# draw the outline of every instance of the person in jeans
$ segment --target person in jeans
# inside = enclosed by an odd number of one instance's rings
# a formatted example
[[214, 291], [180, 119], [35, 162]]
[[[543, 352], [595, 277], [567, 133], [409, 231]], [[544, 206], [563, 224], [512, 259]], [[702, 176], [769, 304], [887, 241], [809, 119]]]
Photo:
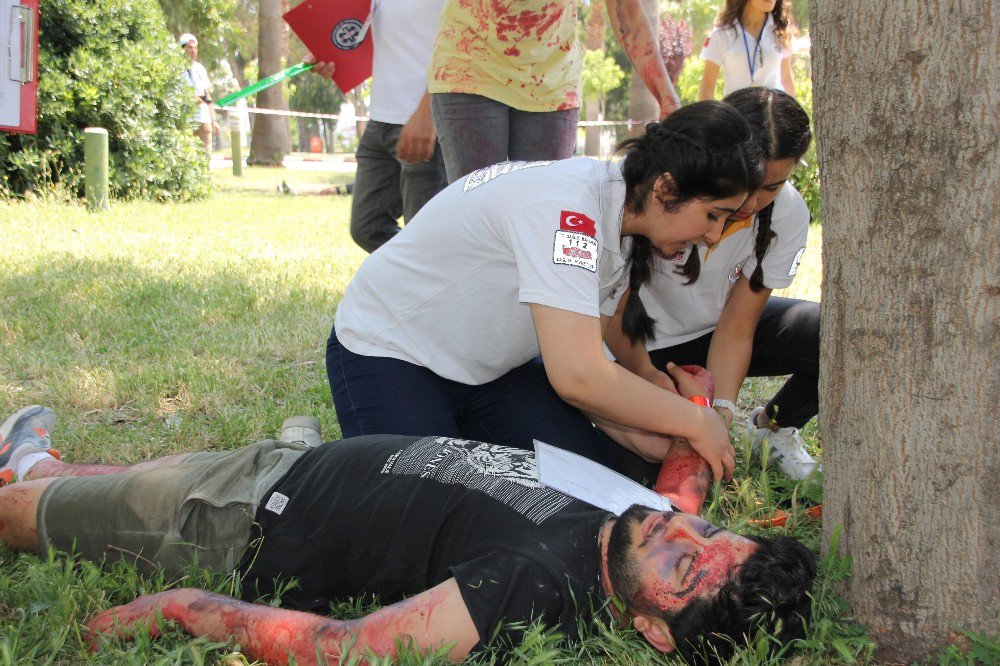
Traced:
[[[702, 638], [724, 658], [761, 627], [777, 647], [801, 635], [811, 610], [808, 594], [816, 571], [813, 553], [793, 538], [746, 538], [689, 515], [633, 506], [618, 516], [540, 484], [534, 453], [486, 443], [442, 437], [377, 435], [307, 447], [269, 439], [237, 450], [180, 454], [127, 467], [64, 464], [50, 455], [54, 412], [32, 405], [14, 414], [0, 426], [0, 469], [18, 468], [18, 481], [0, 488], [0, 544], [28, 552], [71, 551], [95, 562], [122, 560], [177, 580], [194, 563], [224, 575], [236, 570], [241, 595], [248, 600], [279, 594], [283, 607], [252, 603], [200, 589], [180, 587], [144, 596], [96, 614], [88, 623], [90, 641], [99, 650], [104, 639], [140, 632], [157, 637], [167, 621], [194, 636], [235, 643], [248, 659], [271, 663], [337, 663], [395, 655], [400, 643], [424, 652], [443, 649], [456, 661], [491, 644], [510, 658], [533, 620], [574, 640], [593, 618], [608, 626], [610, 606], [657, 650], [695, 656]], [[332, 601], [375, 595], [384, 606], [370, 615], [346, 620], [329, 617]]]
[[728, 428], [734, 418], [738, 393], [746, 376], [792, 375], [767, 404], [754, 410], [745, 426], [753, 447], [758, 451], [764, 438], [769, 442], [771, 457], [790, 478], [803, 479], [817, 467], [816, 461], [805, 451], [798, 430], [818, 413], [819, 303], [771, 296], [771, 290], [790, 286], [806, 247], [809, 213], [805, 202], [787, 179], [812, 141], [808, 115], [791, 96], [773, 89], [754, 87], [731, 92], [723, 101], [733, 106], [749, 121], [765, 152], [766, 174], [762, 184], [729, 220], [719, 241], [670, 256], [650, 252], [651, 276], [638, 295], [653, 321], [648, 332], [624, 326], [621, 315], [608, 327], [606, 342], [620, 364], [669, 391], [673, 384], [665, 372], [668, 363], [706, 365], [715, 382], [715, 407]]
[[718, 240], [725, 221], [759, 185], [764, 165], [748, 123], [729, 104], [702, 101], [679, 109], [621, 146], [622, 162], [578, 158], [549, 162], [508, 162], [486, 167], [452, 184], [434, 198], [394, 240], [365, 260], [344, 292], [327, 345], [327, 371], [338, 420], [345, 436], [385, 433], [468, 437], [531, 450], [535, 438], [605, 463], [614, 447], [591, 425], [596, 422], [617, 443], [650, 460], [662, 460], [670, 443], [664, 435], [682, 435], [712, 466], [715, 478], [732, 475], [735, 453], [722, 422], [708, 405], [700, 406], [638, 378], [605, 357], [602, 332], [615, 307], [604, 300], [628, 273], [630, 250], [640, 238], [670, 254], [697, 242]]
[[[427, 90], [427, 68], [444, 0], [379, 0], [374, 6], [371, 25], [373, 44], [373, 65], [371, 99], [369, 110], [370, 120], [360, 138], [356, 155], [357, 169], [353, 192], [350, 233], [357, 244], [371, 254], [400, 230], [397, 220], [401, 214], [405, 223], [409, 222], [424, 205], [447, 184], [441, 150], [437, 142]], [[336, 66], [332, 63], [318, 63], [313, 72], [328, 78], [332, 77]], [[305, 62], [314, 62], [309, 55]]]
[[[558, 160], [570, 157], [574, 153], [581, 95], [582, 52], [577, 41], [577, 0], [446, 0], [431, 62], [429, 86], [435, 123], [439, 134], [450, 183], [477, 169], [504, 161]], [[635, 69], [658, 102], [661, 119], [681, 105], [661, 58], [655, 34], [639, 0], [605, 0], [611, 23]]]

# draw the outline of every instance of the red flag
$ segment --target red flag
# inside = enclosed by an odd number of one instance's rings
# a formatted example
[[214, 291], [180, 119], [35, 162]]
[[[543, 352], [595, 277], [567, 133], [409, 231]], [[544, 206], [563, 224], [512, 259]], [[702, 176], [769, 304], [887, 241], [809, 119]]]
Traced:
[[561, 212], [560, 225], [560, 229], [581, 233], [592, 237], [596, 237], [596, 225], [595, 221], [582, 213], [564, 210]]
[[370, 77], [372, 72], [372, 38], [369, 30], [371, 7], [371, 0], [306, 0], [283, 15], [284, 19], [319, 62], [335, 62], [336, 69], [333, 80], [343, 93], [352, 90]]

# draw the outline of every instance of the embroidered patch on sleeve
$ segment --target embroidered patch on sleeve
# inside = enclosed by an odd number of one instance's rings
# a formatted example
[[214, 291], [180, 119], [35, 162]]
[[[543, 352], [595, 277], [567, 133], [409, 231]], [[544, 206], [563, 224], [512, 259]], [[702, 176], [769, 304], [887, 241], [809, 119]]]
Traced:
[[704, 41], [703, 46], [702, 48], [706, 48], [709, 45], [710, 41], [710, 36], [707, 36]]
[[596, 222], [588, 216], [578, 212], [563, 210], [560, 217], [560, 229], [573, 232], [578, 232], [592, 237], [596, 237]]
[[793, 277], [796, 275], [799, 265], [806, 250], [803, 246], [796, 254], [790, 268], [788, 273], [788, 277]]
[[596, 274], [598, 267], [599, 243], [594, 237], [581, 233], [561, 229], [555, 232], [555, 237], [553, 255], [553, 263], [580, 267]]

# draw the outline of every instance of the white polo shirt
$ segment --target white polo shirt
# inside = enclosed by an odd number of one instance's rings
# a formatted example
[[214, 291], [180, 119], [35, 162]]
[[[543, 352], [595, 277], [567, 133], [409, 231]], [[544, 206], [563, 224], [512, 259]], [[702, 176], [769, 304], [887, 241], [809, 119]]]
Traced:
[[[211, 85], [209, 77], [206, 70], [203, 65], [196, 61], [190, 61], [184, 73], [184, 79], [188, 86], [194, 88], [196, 94], [199, 98], [207, 94]], [[197, 103], [198, 105], [194, 120], [199, 123], [211, 123], [211, 116], [209, 105], [199, 99]]]
[[[715, 329], [731, 290], [742, 273], [748, 280], [758, 265], [753, 247], [756, 234], [756, 216], [747, 220], [734, 222], [725, 232], [720, 242], [710, 249], [703, 244], [697, 246], [701, 261], [701, 271], [698, 280], [690, 285], [685, 285], [686, 278], [674, 272], [688, 259], [687, 253], [678, 260], [655, 258], [651, 281], [640, 289], [640, 297], [648, 313], [655, 321], [653, 339], [647, 343], [647, 349], [652, 350], [675, 346], [702, 336]], [[766, 287], [772, 289], [784, 288], [791, 284], [805, 249], [808, 234], [809, 212], [803, 199], [791, 184], [785, 183], [775, 200], [771, 228], [777, 235], [763, 260], [763, 280]]]
[[394, 124], [405, 124], [416, 109], [428, 87], [428, 69], [444, 0], [377, 0], [372, 18], [373, 60], [370, 117], [377, 121]]
[[[716, 27], [705, 40], [700, 56], [704, 60], [713, 62], [721, 68], [724, 84], [723, 92], [724, 96], [736, 90], [753, 86], [760, 86], [784, 90], [781, 81], [781, 62], [792, 54], [776, 41], [774, 20], [768, 15], [761, 37], [759, 49], [757, 45], [757, 36], [745, 31], [738, 21], [728, 26]], [[754, 70], [751, 80], [750, 63], [752, 59]]]
[[507, 162], [476, 171], [450, 185], [421, 209], [402, 231], [366, 259], [346, 290], [336, 314], [335, 327], [339, 342], [356, 354], [396, 358], [428, 368], [441, 377], [477, 386], [497, 378], [541, 353], [528, 305], [535, 303], [598, 318], [602, 302], [613, 310], [612, 290], [626, 275], [620, 231], [626, 189], [619, 164], [579, 158], [553, 162]]

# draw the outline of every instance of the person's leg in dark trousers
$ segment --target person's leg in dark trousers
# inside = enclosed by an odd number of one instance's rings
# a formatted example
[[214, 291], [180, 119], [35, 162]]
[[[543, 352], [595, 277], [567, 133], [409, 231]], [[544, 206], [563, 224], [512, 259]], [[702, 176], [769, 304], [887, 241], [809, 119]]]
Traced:
[[370, 253], [392, 238], [399, 230], [397, 220], [404, 210], [400, 185], [401, 167], [395, 155], [395, 142], [392, 138], [394, 131], [397, 138], [401, 126], [374, 121], [370, 121], [361, 137], [356, 155], [357, 165], [351, 212], [350, 233], [357, 244]]
[[576, 453], [606, 465], [611, 465], [610, 446], [617, 446], [597, 430], [583, 413], [560, 398], [548, 381], [541, 358], [537, 357], [527, 363], [484, 385], [469, 387], [470, 397], [459, 419], [459, 430], [464, 437], [533, 451], [535, 439]]
[[751, 362], [748, 376], [792, 375], [765, 406], [765, 413], [781, 427], [801, 428], [818, 413], [819, 400], [818, 393], [820, 304], [815, 302], [771, 296], [757, 325]]
[[438, 376], [426, 368], [396, 359], [355, 354], [341, 345], [333, 329], [327, 344], [326, 363], [331, 392], [343, 438], [361, 435], [382, 434], [459, 436], [458, 417], [467, 394], [465, 386]]
[[509, 160], [514, 161], [534, 161], [567, 159], [574, 154], [577, 141], [577, 127], [580, 109], [570, 109], [546, 112], [530, 112], [510, 109], [510, 129]]
[[[400, 182], [400, 190], [402, 201], [404, 223], [408, 223], [424, 205], [448, 184], [441, 148], [439, 144], [435, 144], [435, 150], [429, 161], [420, 163], [408, 163], [400, 162], [401, 173]], [[394, 149], [398, 138], [398, 134], [393, 142]]]
[[432, 114], [447, 173], [447, 180], [451, 183], [478, 169], [508, 160], [509, 150], [509, 107], [483, 96], [458, 93], [432, 93], [431, 98]]
[[[747, 376], [754, 377], [792, 375], [766, 406], [765, 412], [777, 422], [778, 426], [800, 428], [818, 413], [819, 317], [820, 305], [814, 302], [770, 296], [755, 330], [752, 354]], [[669, 360], [679, 365], [691, 364], [705, 365], [712, 334], [709, 333], [697, 339], [672, 347], [652, 351], [649, 356], [655, 367], [663, 370]]]

